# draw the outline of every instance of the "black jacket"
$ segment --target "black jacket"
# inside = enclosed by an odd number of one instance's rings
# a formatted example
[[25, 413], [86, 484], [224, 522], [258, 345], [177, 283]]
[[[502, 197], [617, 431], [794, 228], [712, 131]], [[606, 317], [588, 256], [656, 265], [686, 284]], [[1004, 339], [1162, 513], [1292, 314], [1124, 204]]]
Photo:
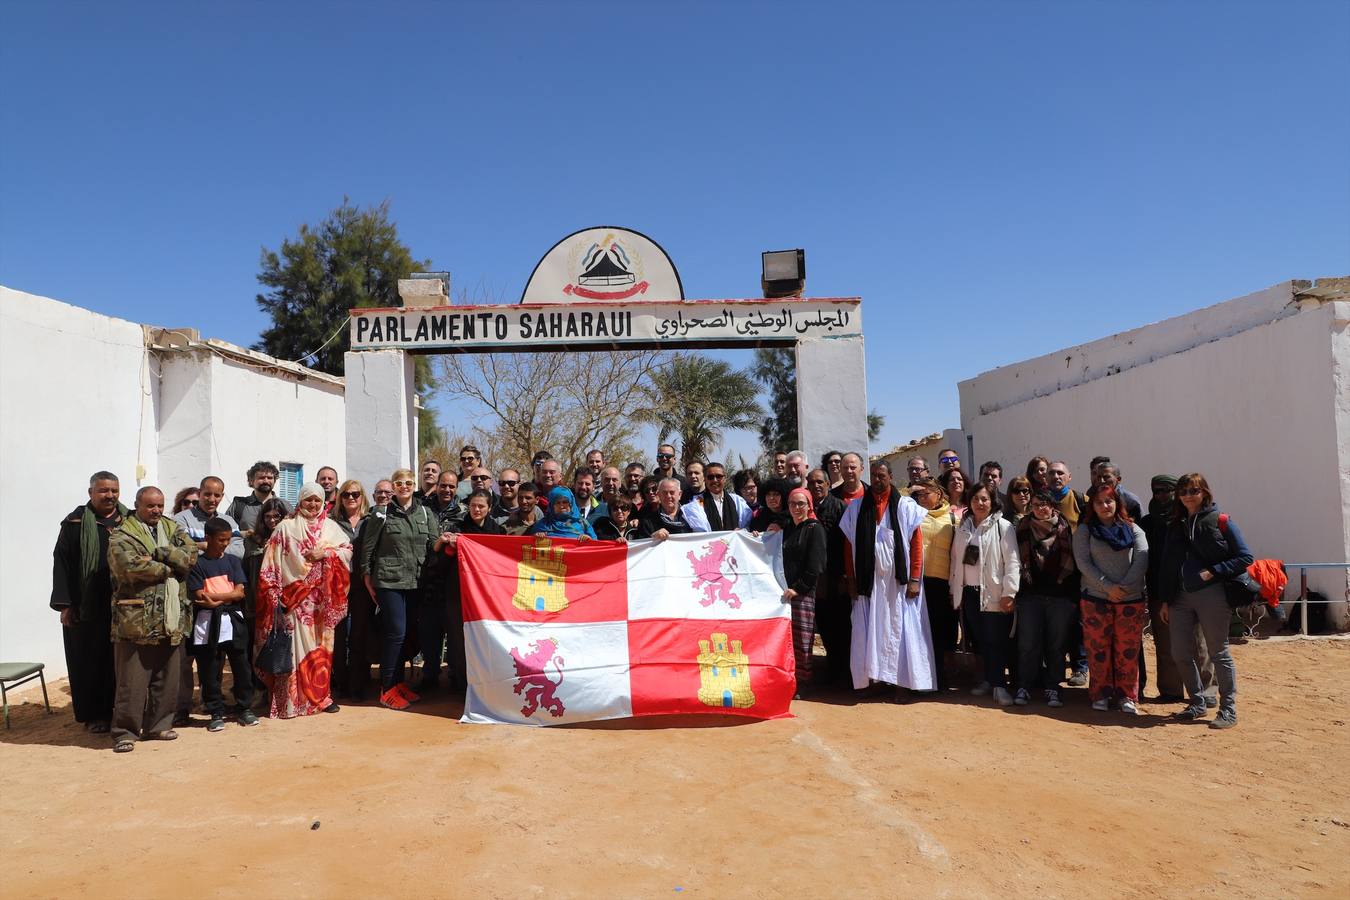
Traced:
[[827, 494], [824, 500], [820, 501], [815, 510], [816, 518], [825, 529], [826, 539], [826, 566], [825, 573], [832, 586], [845, 576], [845, 538], [837, 526], [847, 507], [843, 501], [832, 494]]
[[638, 523], [637, 534], [638, 538], [649, 538], [658, 531], [665, 529], [672, 535], [693, 533], [693, 529], [685, 519], [682, 511], [677, 510], [674, 523], [667, 522], [661, 517], [659, 505], [655, 505], [641, 516]]
[[1159, 594], [1163, 602], [1174, 603], [1182, 590], [1198, 590], [1207, 585], [1197, 577], [1201, 569], [1211, 569], [1215, 578], [1208, 584], [1218, 584], [1245, 571], [1254, 559], [1234, 521], [1227, 521], [1228, 535], [1224, 535], [1219, 525], [1219, 509], [1211, 505], [1194, 516], [1169, 523], [1163, 550], [1164, 559], [1158, 577]]
[[819, 578], [826, 566], [826, 529], [819, 521], [808, 519], [798, 525], [790, 522], [785, 528], [782, 553], [784, 572], [788, 588], [800, 594], [815, 594]]

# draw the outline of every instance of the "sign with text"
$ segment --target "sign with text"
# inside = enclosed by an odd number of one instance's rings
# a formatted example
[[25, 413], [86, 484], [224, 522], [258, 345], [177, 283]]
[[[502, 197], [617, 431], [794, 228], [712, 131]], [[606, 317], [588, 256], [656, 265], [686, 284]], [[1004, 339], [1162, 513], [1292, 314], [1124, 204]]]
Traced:
[[351, 311], [350, 340], [352, 350], [400, 349], [409, 350], [510, 350], [583, 345], [647, 345], [671, 343], [758, 343], [766, 341], [794, 341], [861, 335], [860, 299], [854, 298], [775, 300], [705, 300], [701, 301], [538, 304], [372, 309], [356, 309]]

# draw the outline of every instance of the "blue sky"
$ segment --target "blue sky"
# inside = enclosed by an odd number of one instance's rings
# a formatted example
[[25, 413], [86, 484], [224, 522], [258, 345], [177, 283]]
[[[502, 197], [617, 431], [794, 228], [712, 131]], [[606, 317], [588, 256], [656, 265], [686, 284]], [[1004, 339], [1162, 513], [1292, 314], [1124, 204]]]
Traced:
[[[38, 4], [3, 0], [0, 34], [0, 282], [136, 321], [199, 327], [204, 334], [249, 345], [264, 324], [254, 302], [259, 251], [323, 216], [347, 196], [360, 205], [389, 199], [404, 241], [473, 296], [516, 301], [535, 262], [562, 235], [593, 224], [628, 225], [657, 239], [677, 263], [688, 297], [756, 296], [760, 250], [805, 247], [809, 295], [864, 297], [870, 404], [888, 417], [876, 450], [958, 422], [956, 382], [984, 370], [1220, 301], [1285, 279], [1350, 273], [1350, 62], [1350, 3], [644, 3], [616, 6], [567, 3]], [[755, 441], [740, 434], [731, 445], [751, 457]]]

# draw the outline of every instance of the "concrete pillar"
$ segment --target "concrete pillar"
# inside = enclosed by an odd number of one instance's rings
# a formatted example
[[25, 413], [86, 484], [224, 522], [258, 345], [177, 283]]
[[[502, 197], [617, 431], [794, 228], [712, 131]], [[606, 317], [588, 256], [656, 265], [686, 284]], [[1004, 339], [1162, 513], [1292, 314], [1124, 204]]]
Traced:
[[414, 361], [411, 355], [397, 350], [347, 352], [344, 357], [346, 429], [346, 467], [351, 477], [360, 480], [369, 492], [378, 480], [387, 478], [396, 468], [407, 467], [416, 470], [416, 435]]
[[798, 418], [801, 443], [812, 467], [817, 466], [824, 452], [830, 449], [861, 454], [866, 465], [868, 453], [867, 409], [864, 348], [861, 335], [800, 341], [796, 347], [796, 374]]

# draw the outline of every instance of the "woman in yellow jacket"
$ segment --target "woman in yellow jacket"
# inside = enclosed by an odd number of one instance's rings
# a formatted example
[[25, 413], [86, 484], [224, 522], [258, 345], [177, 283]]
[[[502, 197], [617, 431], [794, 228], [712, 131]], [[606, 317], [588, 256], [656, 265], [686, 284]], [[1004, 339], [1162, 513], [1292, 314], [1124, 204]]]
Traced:
[[956, 651], [958, 615], [952, 604], [949, 582], [951, 541], [960, 517], [948, 502], [945, 491], [934, 478], [925, 476], [915, 481], [910, 490], [910, 497], [928, 512], [920, 525], [923, 542], [924, 566], [923, 583], [931, 630], [933, 654], [937, 672], [936, 684], [939, 691], [945, 691], [948, 684], [946, 670], [947, 657]]

